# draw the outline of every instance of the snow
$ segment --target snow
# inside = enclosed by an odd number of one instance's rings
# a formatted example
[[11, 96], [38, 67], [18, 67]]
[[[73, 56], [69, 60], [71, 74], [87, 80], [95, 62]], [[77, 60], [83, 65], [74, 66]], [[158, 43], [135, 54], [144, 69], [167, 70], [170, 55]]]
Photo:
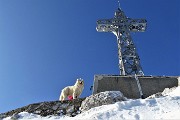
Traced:
[[169, 97], [165, 97], [154, 99], [143, 99], [125, 101], [121, 102], [116, 102], [115, 104], [107, 105], [91, 109], [88, 111], [77, 116], [76, 117], [84, 119], [98, 119], [103, 120], [107, 119], [112, 120], [119, 119], [117, 120], [126, 119], [166, 119], [170, 118], [172, 119], [176, 119], [180, 118], [180, 97], [171, 97], [167, 96]]
[[[29, 120], [27, 119], [36, 120], [86, 120], [108, 120], [122, 120], [131, 119], [135, 120], [150, 119], [180, 119], [180, 85], [179, 87], [171, 89], [166, 88], [163, 92], [163, 96], [158, 98], [146, 99], [135, 99], [137, 100], [128, 99], [127, 101], [117, 102], [115, 104], [105, 105], [98, 107], [93, 108], [74, 117], [62, 116], [64, 117], [56, 116], [52, 116], [42, 117], [38, 115], [23, 112], [19, 114], [19, 120]], [[11, 118], [9, 117], [4, 119], [2, 120], [10, 120]]]
[[163, 91], [163, 95], [174, 96], [180, 96], [180, 87], [176, 87], [178, 88], [173, 88], [171, 89], [167, 88]]

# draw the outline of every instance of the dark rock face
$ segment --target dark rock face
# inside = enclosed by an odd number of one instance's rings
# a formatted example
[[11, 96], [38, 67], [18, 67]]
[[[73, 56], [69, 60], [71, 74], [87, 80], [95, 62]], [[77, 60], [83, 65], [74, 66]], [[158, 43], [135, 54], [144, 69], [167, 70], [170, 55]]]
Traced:
[[124, 96], [120, 91], [105, 91], [107, 92], [103, 92], [92, 95], [88, 97], [82, 102], [81, 106], [81, 110], [84, 111], [88, 110], [94, 107], [99, 107], [97, 106], [112, 104], [119, 101], [124, 101], [128, 99], [125, 97]]
[[[98, 106], [112, 104], [119, 101], [124, 101], [128, 99], [119, 91], [105, 91], [107, 92], [103, 92], [96, 94], [92, 95], [86, 98], [80, 98], [72, 100], [66, 100], [62, 102], [60, 101], [43, 102], [39, 103], [31, 104], [24, 107], [20, 108], [4, 113], [0, 114], [0, 120], [7, 117], [11, 116], [12, 117], [10, 118], [15, 120], [21, 117], [21, 116], [17, 115], [22, 112], [26, 112], [36, 114], [44, 117], [47, 116], [51, 115], [58, 116], [66, 115], [72, 117], [73, 117], [82, 112]], [[80, 109], [81, 106], [81, 111]]]
[[58, 116], [63, 115], [67, 115], [72, 117], [80, 113], [79, 108], [80, 107], [82, 102], [85, 98], [77, 98], [79, 99], [70, 100], [72, 101], [67, 100], [63, 101], [64, 102], [58, 101], [44, 102], [32, 104], [29, 105], [21, 108], [4, 113], [0, 114], [0, 119], [1, 119], [11, 116], [18, 118], [18, 113], [22, 112], [26, 112], [36, 114], [43, 116], [53, 115]]

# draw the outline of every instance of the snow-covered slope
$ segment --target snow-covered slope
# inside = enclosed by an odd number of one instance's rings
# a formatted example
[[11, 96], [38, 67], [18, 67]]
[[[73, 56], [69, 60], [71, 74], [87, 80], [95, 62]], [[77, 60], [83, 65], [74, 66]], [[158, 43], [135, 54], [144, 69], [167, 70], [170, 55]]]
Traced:
[[[27, 113], [24, 112], [19, 114], [19, 120], [29, 120], [27, 119], [36, 120], [96, 120], [94, 119], [105, 120], [107, 119], [112, 120], [137, 119], [135, 120], [144, 119], [180, 119], [180, 87], [178, 87], [172, 90], [170, 90], [166, 89], [164, 92], [166, 96], [158, 98], [148, 99], [140, 99], [134, 100], [128, 99], [130, 100], [119, 102], [114, 103], [116, 104], [105, 105], [98, 107], [93, 108], [89, 110], [74, 117], [69, 117], [65, 116], [61, 117], [54, 116], [42, 117], [41, 116]], [[10, 117], [3, 119], [6, 120], [10, 120]]]

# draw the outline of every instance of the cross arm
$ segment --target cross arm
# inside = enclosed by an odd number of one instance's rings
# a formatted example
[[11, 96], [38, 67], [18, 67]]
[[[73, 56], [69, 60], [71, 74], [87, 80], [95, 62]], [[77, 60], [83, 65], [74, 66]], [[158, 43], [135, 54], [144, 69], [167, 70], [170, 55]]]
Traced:
[[117, 28], [123, 28], [127, 29], [132, 32], [144, 32], [146, 29], [147, 25], [147, 21], [144, 19], [134, 19], [129, 18], [125, 19], [102, 19], [97, 21], [97, 25], [96, 30], [99, 32], [112, 32], [117, 30]]
[[112, 32], [114, 28], [113, 27], [112, 23], [113, 19], [102, 19], [97, 21], [97, 25], [96, 30], [99, 32]]
[[134, 19], [128, 18], [129, 27], [129, 31], [136, 32], [144, 32], [145, 31], [147, 27], [147, 23], [146, 19]]

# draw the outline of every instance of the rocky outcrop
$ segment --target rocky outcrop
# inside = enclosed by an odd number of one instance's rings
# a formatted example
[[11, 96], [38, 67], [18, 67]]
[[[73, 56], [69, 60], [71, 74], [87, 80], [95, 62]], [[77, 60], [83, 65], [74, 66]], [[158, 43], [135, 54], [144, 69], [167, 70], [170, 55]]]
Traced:
[[[0, 120], [7, 117], [11, 116], [11, 119], [15, 119], [15, 120], [20, 118], [22, 117], [18, 114], [22, 112], [34, 113], [32, 114], [37, 114], [44, 117], [53, 115], [54, 116], [60, 116], [65, 115], [73, 117], [82, 112], [98, 106], [112, 104], [119, 101], [124, 101], [128, 99], [119, 91], [105, 91], [107, 92], [103, 92], [96, 94], [92, 95], [86, 98], [80, 98], [72, 100], [66, 100], [62, 102], [60, 101], [43, 102], [39, 103], [31, 104], [21, 108], [4, 113], [0, 114]], [[81, 110], [80, 108], [81, 106]]]
[[58, 116], [63, 115], [74, 116], [80, 113], [79, 109], [81, 105], [82, 101], [86, 98], [77, 98], [79, 99], [70, 100], [72, 101], [67, 100], [63, 101], [64, 102], [58, 101], [44, 102], [32, 104], [29, 105], [21, 108], [4, 113], [0, 114], [0, 119], [1, 119], [11, 116], [17, 119], [18, 119], [18, 113], [22, 112], [26, 112], [36, 114], [43, 116], [54, 115]]
[[94, 107], [99, 107], [97, 106], [112, 104], [119, 101], [124, 101], [128, 99], [125, 97], [124, 96], [120, 91], [108, 91], [104, 92], [98, 93], [94, 95], [92, 95], [88, 97], [82, 102], [81, 106], [81, 110], [84, 111], [88, 110]]

